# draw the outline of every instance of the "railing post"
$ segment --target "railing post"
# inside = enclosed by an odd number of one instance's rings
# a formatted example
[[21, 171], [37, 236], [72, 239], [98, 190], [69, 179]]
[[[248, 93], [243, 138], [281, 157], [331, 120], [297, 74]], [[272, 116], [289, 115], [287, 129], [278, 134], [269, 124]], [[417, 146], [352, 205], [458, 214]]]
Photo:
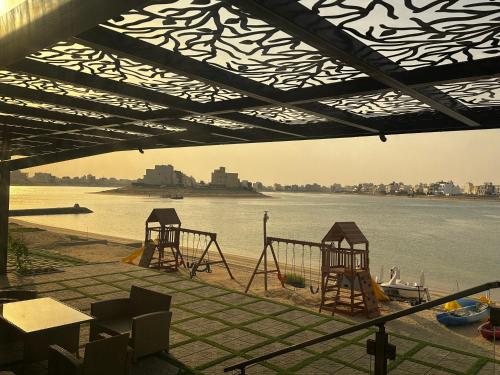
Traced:
[[385, 324], [381, 323], [383, 324], [378, 325], [379, 331], [375, 335], [375, 340], [371, 339], [367, 340], [367, 353], [375, 357], [374, 375], [387, 375], [387, 359], [395, 360], [396, 354], [396, 346], [388, 342], [388, 335], [385, 330]]

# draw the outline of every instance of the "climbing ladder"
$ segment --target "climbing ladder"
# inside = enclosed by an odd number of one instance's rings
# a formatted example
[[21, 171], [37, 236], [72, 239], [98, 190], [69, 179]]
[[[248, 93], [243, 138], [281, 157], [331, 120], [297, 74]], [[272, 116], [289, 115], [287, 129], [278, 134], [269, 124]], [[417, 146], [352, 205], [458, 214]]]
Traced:
[[365, 270], [357, 270], [353, 271], [345, 269], [338, 269], [331, 273], [327, 273], [323, 275], [322, 282], [322, 298], [320, 308], [320, 312], [324, 310], [331, 311], [332, 315], [337, 312], [353, 315], [364, 312], [369, 319], [380, 315], [377, 300], [371, 282], [371, 277], [369, 271]]

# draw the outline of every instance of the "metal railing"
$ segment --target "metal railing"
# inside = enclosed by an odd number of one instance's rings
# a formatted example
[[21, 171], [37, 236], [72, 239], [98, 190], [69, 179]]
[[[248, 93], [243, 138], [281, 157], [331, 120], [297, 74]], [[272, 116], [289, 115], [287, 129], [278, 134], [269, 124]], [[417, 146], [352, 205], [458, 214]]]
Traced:
[[500, 281], [494, 281], [451, 294], [444, 297], [384, 316], [380, 317], [322, 336], [257, 357], [235, 364], [224, 369], [224, 372], [239, 370], [241, 374], [245, 374], [246, 367], [287, 353], [302, 349], [315, 344], [336, 338], [374, 326], [379, 328], [375, 340], [369, 340], [367, 345], [369, 354], [375, 355], [375, 362], [374, 371], [375, 375], [383, 375], [387, 374], [387, 359], [394, 359], [395, 355], [395, 347], [388, 342], [388, 335], [385, 331], [385, 323], [391, 321], [425, 310], [430, 309], [455, 300], [461, 298], [469, 296], [493, 289], [500, 288]]

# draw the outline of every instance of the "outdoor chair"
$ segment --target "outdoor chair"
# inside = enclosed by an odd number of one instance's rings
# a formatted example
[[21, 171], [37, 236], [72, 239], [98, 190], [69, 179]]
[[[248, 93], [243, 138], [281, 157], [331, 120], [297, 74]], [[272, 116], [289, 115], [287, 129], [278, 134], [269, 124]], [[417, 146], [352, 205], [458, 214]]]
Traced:
[[37, 297], [37, 292], [33, 290], [0, 290], [0, 304], [11, 302], [26, 300], [33, 299]]
[[126, 333], [130, 335], [129, 345], [133, 348], [133, 359], [135, 363], [139, 357], [163, 351], [169, 351], [169, 335], [172, 313], [170, 309], [172, 296], [136, 286], [132, 286], [129, 298], [116, 299], [96, 302], [91, 304], [91, 314], [95, 319], [91, 322], [90, 331], [90, 340], [96, 338], [99, 333], [118, 334]]
[[49, 347], [48, 370], [48, 375], [124, 375], [128, 374], [131, 354], [131, 350], [128, 346], [128, 335], [124, 334], [112, 336], [105, 334], [101, 334], [97, 340], [89, 342], [85, 346], [85, 350], [83, 359], [77, 358], [65, 349], [57, 345], [52, 345]]

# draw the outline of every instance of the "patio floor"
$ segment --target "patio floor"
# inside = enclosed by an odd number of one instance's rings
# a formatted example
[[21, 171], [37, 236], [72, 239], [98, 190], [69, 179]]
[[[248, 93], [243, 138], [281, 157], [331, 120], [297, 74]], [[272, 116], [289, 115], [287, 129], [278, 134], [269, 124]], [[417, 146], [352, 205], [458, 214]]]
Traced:
[[[137, 285], [172, 294], [173, 298], [173, 321], [170, 356], [161, 355], [144, 358], [133, 368], [132, 374], [180, 374], [184, 373], [215, 374], [223, 373], [223, 368], [243, 360], [340, 329], [350, 324], [340, 318], [317, 314], [291, 306], [213, 286], [197, 281], [189, 280], [178, 274], [169, 274], [117, 263], [105, 263], [62, 268], [65, 272], [26, 277], [21, 277], [12, 272], [0, 280], [0, 288], [19, 286], [39, 291], [41, 296], [51, 296], [87, 313], [93, 301], [127, 296], [131, 285]], [[306, 374], [355, 374], [370, 373], [370, 357], [365, 354], [365, 341], [375, 331], [365, 330], [347, 336], [275, 358], [247, 369], [248, 374], [282, 374], [287, 373]], [[493, 363], [491, 359], [391, 333], [390, 341], [397, 346], [397, 359], [390, 363], [391, 374], [493, 374]], [[46, 374], [46, 362], [25, 368], [15, 368], [16, 374]], [[81, 332], [81, 345], [88, 340], [88, 325], [83, 325]], [[495, 375], [500, 375], [500, 360], [498, 362]]]

